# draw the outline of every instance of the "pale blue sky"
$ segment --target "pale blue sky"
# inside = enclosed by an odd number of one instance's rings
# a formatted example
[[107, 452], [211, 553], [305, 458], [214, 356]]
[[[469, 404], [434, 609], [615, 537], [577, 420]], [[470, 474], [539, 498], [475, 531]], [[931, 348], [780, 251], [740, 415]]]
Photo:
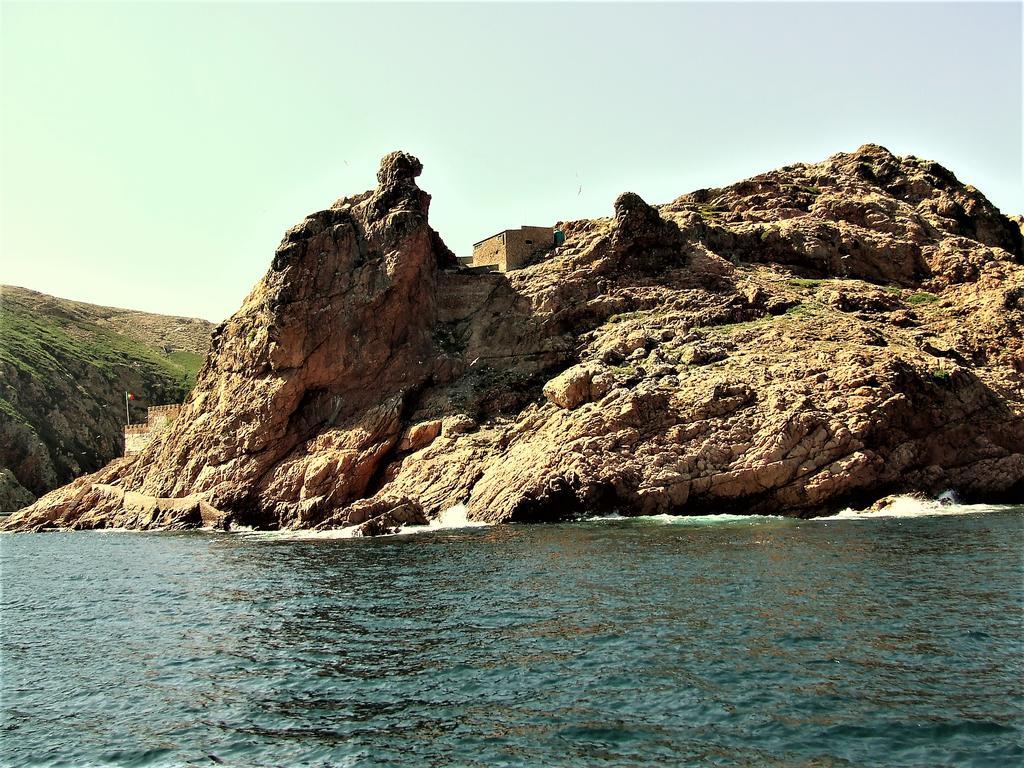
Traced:
[[815, 161], [870, 141], [940, 161], [986, 193], [1004, 212], [1024, 212], [1022, 176], [1021, 4], [862, 3], [413, 5], [295, 4], [26, 4], [2, 3], [2, 175], [0, 281], [86, 301], [219, 320], [231, 313], [267, 267], [285, 229], [336, 198], [372, 187], [379, 156], [398, 148], [414, 152], [426, 165], [420, 185], [433, 195], [432, 222], [455, 252], [468, 255], [473, 241], [506, 227], [609, 214], [616, 194], [633, 189], [651, 202], [663, 202], [697, 188], [721, 185], [794, 161]]

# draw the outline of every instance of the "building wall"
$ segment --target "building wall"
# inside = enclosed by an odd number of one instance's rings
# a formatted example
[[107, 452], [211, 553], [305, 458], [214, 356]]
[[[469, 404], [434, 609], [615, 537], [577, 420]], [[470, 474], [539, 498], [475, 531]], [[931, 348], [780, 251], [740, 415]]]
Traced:
[[472, 263], [473, 267], [492, 266], [501, 271], [506, 271], [505, 250], [505, 238], [507, 233], [502, 232], [474, 245]]
[[178, 404], [149, 407], [147, 413], [147, 423], [141, 424], [125, 425], [124, 430], [124, 456], [135, 455], [145, 449], [152, 439], [174, 421], [178, 415], [182, 406]]
[[538, 250], [553, 245], [554, 228], [544, 227], [523, 226], [517, 230], [510, 230], [506, 233], [506, 248], [505, 271], [517, 269], [525, 265], [530, 261], [530, 257]]
[[544, 227], [525, 226], [518, 229], [506, 230], [474, 245], [472, 265], [476, 267], [485, 266], [493, 267], [502, 272], [520, 268], [528, 263], [532, 255], [538, 250], [550, 246], [553, 242], [553, 227]]
[[181, 405], [176, 404], [172, 405], [153, 406], [148, 409], [148, 424], [151, 431], [158, 431], [164, 428], [174, 421], [181, 409]]

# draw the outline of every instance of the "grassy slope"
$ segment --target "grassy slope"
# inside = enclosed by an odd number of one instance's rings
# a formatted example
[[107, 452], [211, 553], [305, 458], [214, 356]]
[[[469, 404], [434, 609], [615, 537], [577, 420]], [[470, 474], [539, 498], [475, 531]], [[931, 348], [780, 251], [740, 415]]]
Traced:
[[93, 365], [108, 377], [115, 378], [118, 368], [133, 367], [151, 376], [163, 378], [170, 382], [193, 382], [203, 358], [199, 354], [181, 350], [165, 354], [129, 337], [101, 327], [83, 318], [51, 313], [40, 313], [23, 301], [5, 294], [0, 311], [0, 360], [10, 364], [23, 374], [31, 376], [59, 375], [71, 362]]

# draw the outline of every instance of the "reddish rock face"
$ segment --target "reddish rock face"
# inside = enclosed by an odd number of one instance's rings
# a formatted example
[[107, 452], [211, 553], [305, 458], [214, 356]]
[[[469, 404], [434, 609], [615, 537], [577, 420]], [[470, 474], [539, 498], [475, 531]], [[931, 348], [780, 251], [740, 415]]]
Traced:
[[422, 164], [404, 152], [384, 157], [375, 190], [337, 202], [287, 231], [268, 272], [235, 315], [220, 327], [195, 389], [175, 425], [137, 457], [118, 461], [41, 499], [5, 522], [6, 528], [175, 527], [237, 523], [267, 527], [361, 526], [362, 534], [387, 532], [464, 503], [471, 518], [493, 521], [553, 520], [612, 509], [623, 514], [745, 512], [809, 515], [899, 491], [936, 492], [951, 488], [976, 498], [1020, 498], [1024, 488], [1024, 355], [1021, 348], [1024, 283], [1020, 227], [941, 166], [869, 145], [818, 164], [790, 166], [719, 190], [701, 190], [656, 208], [630, 193], [617, 199], [614, 218], [564, 223], [567, 242], [542, 263], [504, 275], [466, 275], [426, 221], [430, 197], [415, 185]]

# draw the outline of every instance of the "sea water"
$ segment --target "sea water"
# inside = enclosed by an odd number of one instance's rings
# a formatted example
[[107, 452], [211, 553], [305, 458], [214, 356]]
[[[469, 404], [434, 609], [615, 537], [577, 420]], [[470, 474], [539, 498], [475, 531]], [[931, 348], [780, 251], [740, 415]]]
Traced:
[[1024, 761], [1024, 662], [1022, 652], [1024, 508], [907, 504], [886, 514], [807, 521], [759, 517], [605, 519], [543, 526], [432, 527], [412, 535], [362, 539], [255, 534], [110, 532], [0, 535], [2, 576], [2, 678], [0, 712], [0, 764], [7, 766], [271, 766], [430, 765], [1012, 766]]

